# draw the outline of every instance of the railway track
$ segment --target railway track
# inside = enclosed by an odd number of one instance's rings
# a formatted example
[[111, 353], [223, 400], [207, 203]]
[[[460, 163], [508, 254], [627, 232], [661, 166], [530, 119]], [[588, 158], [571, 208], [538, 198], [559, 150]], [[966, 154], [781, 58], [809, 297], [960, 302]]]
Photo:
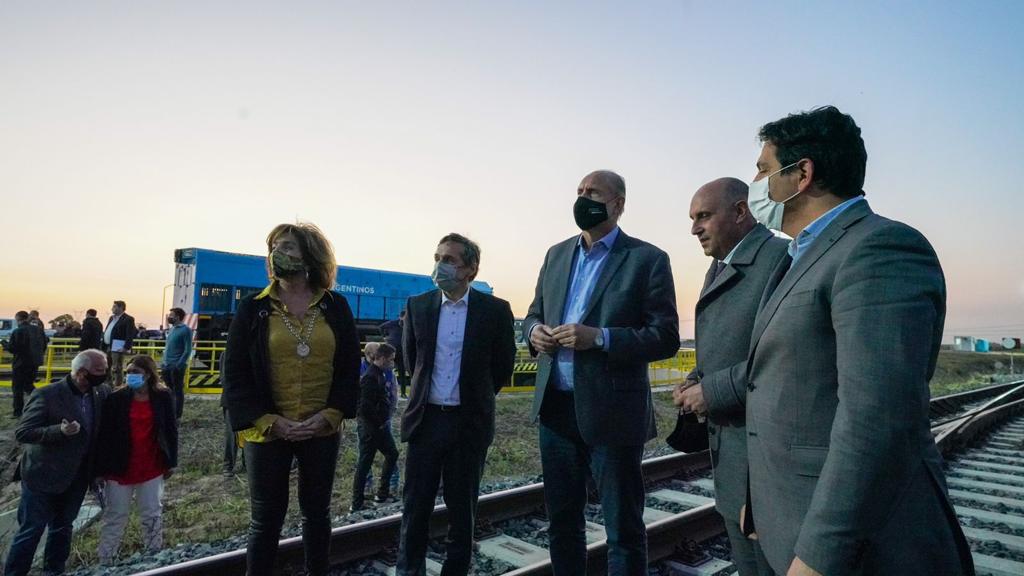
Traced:
[[[932, 399], [931, 415], [937, 443], [949, 460], [948, 478], [951, 497], [973, 547], [979, 574], [1022, 576], [1024, 570], [1024, 381]], [[714, 506], [709, 454], [704, 452], [693, 454], [675, 454], [644, 461], [644, 472], [648, 487], [646, 514], [650, 562], [661, 566], [666, 573], [715, 576], [733, 574], [723, 542], [724, 529]], [[543, 485], [539, 483], [481, 496], [478, 507], [477, 558], [481, 573], [509, 576], [538, 576], [552, 573], [546, 547], [546, 527], [543, 510]], [[395, 515], [336, 528], [332, 532], [331, 560], [338, 573], [392, 574], [401, 515]], [[245, 550], [238, 550], [144, 572], [142, 576], [224, 576], [244, 573]], [[589, 504], [587, 530], [589, 567], [592, 574], [603, 574], [607, 551], [599, 506]], [[302, 560], [301, 537], [281, 540], [278, 563], [282, 573], [299, 570]], [[439, 504], [431, 519], [431, 538], [442, 538], [447, 524], [447, 510]], [[428, 572], [440, 574], [440, 564], [428, 559]], [[1008, 418], [1016, 418], [1012, 423], [1002, 424]]]

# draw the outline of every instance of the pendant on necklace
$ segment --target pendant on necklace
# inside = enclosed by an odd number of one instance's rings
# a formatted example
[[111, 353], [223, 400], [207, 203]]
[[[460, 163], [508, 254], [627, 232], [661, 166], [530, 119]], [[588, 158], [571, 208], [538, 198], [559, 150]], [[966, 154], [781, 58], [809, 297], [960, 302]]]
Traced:
[[296, 352], [300, 358], [305, 358], [309, 356], [311, 350], [309, 344], [301, 342], [297, 345]]

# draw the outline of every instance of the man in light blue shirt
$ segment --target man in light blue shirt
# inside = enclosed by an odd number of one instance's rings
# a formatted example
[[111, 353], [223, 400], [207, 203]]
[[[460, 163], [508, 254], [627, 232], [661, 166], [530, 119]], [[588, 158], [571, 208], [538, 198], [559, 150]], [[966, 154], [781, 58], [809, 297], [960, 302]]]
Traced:
[[792, 260], [790, 268], [794, 266], [798, 260], [807, 250], [824, 229], [837, 217], [853, 205], [864, 200], [864, 195], [858, 195], [843, 202], [830, 209], [812, 222], [799, 233], [796, 238], [792, 240], [788, 248], [788, 252]]
[[192, 330], [183, 322], [186, 315], [182, 308], [171, 308], [166, 319], [168, 324], [171, 328], [167, 336], [162, 364], [162, 376], [167, 386], [174, 392], [176, 416], [180, 421], [183, 412], [185, 375], [192, 352]]

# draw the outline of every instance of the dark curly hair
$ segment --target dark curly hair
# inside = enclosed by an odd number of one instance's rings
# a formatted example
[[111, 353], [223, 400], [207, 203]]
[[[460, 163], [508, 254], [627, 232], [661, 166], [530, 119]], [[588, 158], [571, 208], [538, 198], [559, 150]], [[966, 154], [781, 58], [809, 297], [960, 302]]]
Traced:
[[814, 181], [819, 187], [845, 199], [863, 194], [867, 155], [860, 129], [851, 116], [843, 113], [833, 106], [824, 106], [809, 111], [793, 114], [762, 126], [758, 134], [760, 141], [774, 144], [780, 165], [787, 166], [805, 157], [814, 163]]

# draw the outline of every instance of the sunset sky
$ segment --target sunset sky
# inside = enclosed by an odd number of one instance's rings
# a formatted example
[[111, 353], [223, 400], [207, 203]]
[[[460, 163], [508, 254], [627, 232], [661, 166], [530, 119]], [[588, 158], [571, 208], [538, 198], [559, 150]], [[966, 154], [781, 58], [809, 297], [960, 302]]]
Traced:
[[173, 281], [173, 249], [191, 246], [261, 254], [265, 234], [278, 222], [310, 220], [327, 231], [341, 264], [427, 273], [438, 237], [455, 230], [476, 239], [483, 248], [481, 274], [521, 317], [526, 311], [546, 248], [577, 232], [571, 215], [576, 186], [586, 172], [607, 167], [624, 175], [629, 195], [621, 228], [666, 250], [673, 260], [683, 336], [693, 335], [693, 306], [709, 262], [689, 232], [688, 204], [696, 187], [719, 176], [754, 177], [758, 126], [792, 112], [830, 103], [853, 115], [863, 131], [869, 156], [865, 189], [875, 211], [919, 228], [934, 244], [946, 271], [949, 295], [946, 335], [1024, 336], [1024, 242], [1021, 237], [1024, 132], [1023, 2], [475, 2], [4, 2], [0, 3], [0, 318], [34, 306], [46, 318], [96, 307], [106, 319], [112, 299], [123, 299], [140, 322], [159, 324], [162, 288]]

